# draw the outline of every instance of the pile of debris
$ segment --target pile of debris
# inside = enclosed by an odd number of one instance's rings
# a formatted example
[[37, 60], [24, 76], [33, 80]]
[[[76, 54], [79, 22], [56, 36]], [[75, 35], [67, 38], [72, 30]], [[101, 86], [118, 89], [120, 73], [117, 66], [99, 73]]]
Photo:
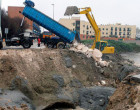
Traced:
[[134, 75], [134, 76], [132, 75], [131, 77], [131, 75], [126, 78], [125, 80], [120, 83], [117, 89], [113, 95], [114, 96], [111, 96], [108, 107], [107, 106], [107, 110], [140, 110], [140, 74], [138, 75]]
[[89, 58], [92, 57], [96, 62], [96, 66], [98, 66], [98, 65], [102, 67], [108, 67], [109, 63], [110, 62], [104, 61], [102, 59], [103, 54], [101, 53], [102, 52], [97, 49], [93, 49], [95, 50], [89, 48], [85, 45], [81, 43], [82, 44], [76, 43], [75, 43], [72, 45], [74, 46], [69, 49], [76, 52], [80, 52], [84, 54]]

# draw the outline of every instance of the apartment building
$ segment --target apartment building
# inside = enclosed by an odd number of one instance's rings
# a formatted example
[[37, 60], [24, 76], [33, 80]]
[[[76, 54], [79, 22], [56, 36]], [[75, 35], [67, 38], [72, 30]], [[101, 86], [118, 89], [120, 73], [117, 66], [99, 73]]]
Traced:
[[[118, 39], [122, 38], [126, 39], [130, 39], [131, 40], [136, 38], [136, 25], [122, 25], [119, 23], [115, 24], [111, 24], [103, 25], [99, 25], [99, 29], [101, 30], [101, 37], [105, 39], [111, 39], [113, 38], [117, 40]], [[72, 17], [74, 18], [66, 19], [60, 19], [59, 22], [60, 23], [68, 28], [73, 31], [75, 30], [79, 32], [80, 34], [81, 39], [83, 40], [90, 39], [94, 39], [95, 32], [94, 31], [92, 27], [89, 22], [81, 20], [80, 19], [79, 17]]]

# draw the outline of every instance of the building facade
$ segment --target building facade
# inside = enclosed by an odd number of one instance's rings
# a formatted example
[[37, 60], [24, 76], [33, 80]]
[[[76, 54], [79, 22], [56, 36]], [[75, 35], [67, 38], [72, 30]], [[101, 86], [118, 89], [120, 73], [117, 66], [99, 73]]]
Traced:
[[[118, 40], [116, 39], [120, 39], [124, 38], [122, 39], [132, 40], [136, 38], [136, 25], [122, 25], [119, 23], [115, 24], [101, 25], [99, 25], [99, 29], [101, 30], [101, 38], [108, 39], [113, 39]], [[92, 27], [89, 22], [84, 21], [79, 18], [75, 17], [74, 17], [70, 19], [60, 19], [59, 21], [60, 23], [68, 28], [73, 31], [75, 30], [79, 32], [80, 34], [81, 39], [83, 40], [90, 39], [94, 39], [95, 32], [94, 31]]]

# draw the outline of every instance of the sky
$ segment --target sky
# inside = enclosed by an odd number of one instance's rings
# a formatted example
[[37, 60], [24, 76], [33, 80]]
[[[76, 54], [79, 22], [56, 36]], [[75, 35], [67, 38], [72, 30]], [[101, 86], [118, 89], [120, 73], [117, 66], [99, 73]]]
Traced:
[[[64, 14], [67, 6], [76, 6], [79, 8], [87, 7], [91, 7], [92, 11], [93, 14], [98, 25], [103, 24], [114, 24], [118, 23], [131, 25], [135, 25], [140, 28], [140, 0], [33, 0], [31, 1], [35, 2], [35, 8], [39, 10], [47, 15], [51, 17], [53, 17], [53, 8], [52, 4], [54, 4], [54, 10], [55, 20], [57, 20], [57, 21], [61, 18], [68, 18], [70, 17], [65, 17]], [[26, 0], [2, 0], [2, 8], [5, 8], [7, 11], [7, 7], [10, 6], [24, 6], [23, 3]], [[87, 18], [84, 16], [86, 15], [78, 15], [79, 18], [80, 16], [82, 21], [83, 20], [87, 21]]]

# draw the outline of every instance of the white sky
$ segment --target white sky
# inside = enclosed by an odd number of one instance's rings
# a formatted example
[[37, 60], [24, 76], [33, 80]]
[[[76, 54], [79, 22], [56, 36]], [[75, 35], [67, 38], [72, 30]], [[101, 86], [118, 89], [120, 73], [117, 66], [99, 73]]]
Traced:
[[[53, 6], [50, 4], [55, 4], [55, 20], [57, 20], [57, 22], [60, 18], [64, 18], [64, 14], [67, 6], [78, 6], [79, 8], [84, 7], [91, 7], [93, 12], [93, 14], [96, 20], [97, 24], [111, 24], [120, 23], [124, 24], [135, 25], [138, 27], [140, 27], [140, 0], [33, 0], [35, 3], [35, 8], [39, 10], [47, 15], [51, 17], [53, 16]], [[2, 7], [6, 9], [7, 11], [7, 7], [10, 6], [24, 6], [23, 4], [24, 0], [2, 0]], [[80, 16], [82, 20], [87, 20], [85, 16], [86, 15], [79, 15], [79, 18]]]

